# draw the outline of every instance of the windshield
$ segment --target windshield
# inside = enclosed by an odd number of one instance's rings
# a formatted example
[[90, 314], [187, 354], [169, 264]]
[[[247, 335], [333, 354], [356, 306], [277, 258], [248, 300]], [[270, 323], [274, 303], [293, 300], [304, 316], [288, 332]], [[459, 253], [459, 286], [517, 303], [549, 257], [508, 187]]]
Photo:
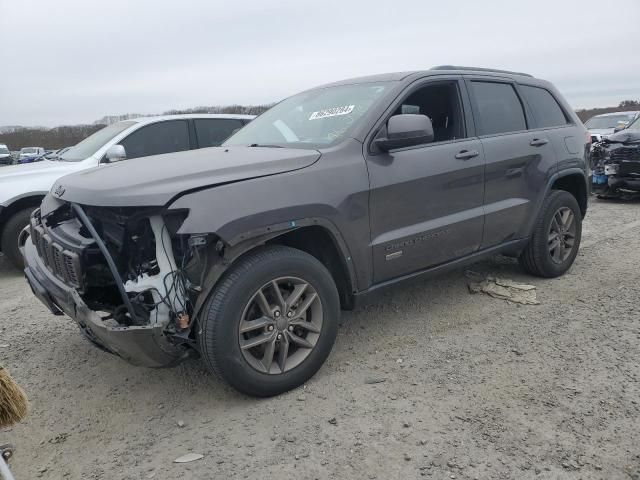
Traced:
[[10, 152], [8, 148], [4, 147], [0, 147], [0, 154], [9, 154]]
[[634, 114], [623, 114], [619, 115], [602, 116], [593, 117], [586, 122], [585, 126], [589, 129], [607, 129], [619, 127], [625, 127], [634, 118]]
[[26, 147], [28, 148], [23, 148], [21, 149], [21, 153], [37, 153], [39, 149], [31, 147]]
[[278, 146], [298, 148], [316, 148], [325, 147], [338, 142], [345, 138], [362, 117], [382, 95], [389, 84], [388, 82], [335, 86], [302, 93], [286, 99], [265, 112], [224, 142], [223, 146], [239, 145], [252, 146]]
[[80, 161], [85, 159], [96, 153], [103, 146], [117, 135], [136, 123], [132, 121], [123, 121], [108, 126], [96, 132], [80, 142], [62, 154], [59, 158], [65, 161]]

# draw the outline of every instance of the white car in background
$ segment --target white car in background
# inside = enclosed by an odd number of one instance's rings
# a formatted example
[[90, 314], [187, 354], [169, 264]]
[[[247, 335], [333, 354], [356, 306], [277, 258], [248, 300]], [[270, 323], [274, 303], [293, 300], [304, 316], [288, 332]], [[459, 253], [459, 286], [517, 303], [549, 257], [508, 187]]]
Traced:
[[123, 121], [105, 127], [59, 155], [36, 163], [8, 166], [0, 169], [0, 250], [16, 268], [23, 268], [23, 261], [20, 251], [20, 233], [28, 225], [31, 212], [38, 207], [57, 179], [68, 174], [98, 166], [102, 163], [207, 147], [217, 146], [255, 117], [250, 115], [203, 114], [144, 117]]
[[619, 130], [624, 129], [640, 116], [640, 111], [628, 111], [624, 112], [615, 112], [593, 116], [585, 122], [585, 126], [591, 135], [592, 143], [598, 142]]

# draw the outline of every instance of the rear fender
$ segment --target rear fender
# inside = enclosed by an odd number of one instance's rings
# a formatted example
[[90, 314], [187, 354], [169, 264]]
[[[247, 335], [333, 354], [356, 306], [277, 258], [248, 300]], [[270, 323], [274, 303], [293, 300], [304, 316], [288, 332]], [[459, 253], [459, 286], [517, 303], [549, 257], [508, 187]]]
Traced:
[[[585, 188], [588, 196], [589, 188], [586, 174], [584, 170], [580, 168], [570, 168], [568, 169], [564, 169], [551, 175], [545, 187], [544, 194], [539, 196], [536, 202], [535, 212], [539, 213], [545, 198], [548, 196], [557, 180], [570, 175], [579, 175], [584, 182]], [[524, 230], [526, 233], [525, 239], [526, 238], [532, 235], [534, 226], [538, 216], [536, 215], [529, 218]], [[586, 206], [583, 212], [586, 213]]]

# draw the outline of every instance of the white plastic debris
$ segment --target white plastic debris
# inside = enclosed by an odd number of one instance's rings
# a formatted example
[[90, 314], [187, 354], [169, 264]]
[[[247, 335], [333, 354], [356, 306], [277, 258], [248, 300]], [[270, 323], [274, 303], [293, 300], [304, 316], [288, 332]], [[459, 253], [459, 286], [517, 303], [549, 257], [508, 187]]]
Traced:
[[186, 463], [202, 459], [204, 456], [203, 454], [193, 453], [189, 453], [179, 457], [174, 460], [174, 463]]
[[2, 456], [0, 456], [0, 475], [2, 479], [7, 480], [14, 480], [14, 477], [7, 464]]

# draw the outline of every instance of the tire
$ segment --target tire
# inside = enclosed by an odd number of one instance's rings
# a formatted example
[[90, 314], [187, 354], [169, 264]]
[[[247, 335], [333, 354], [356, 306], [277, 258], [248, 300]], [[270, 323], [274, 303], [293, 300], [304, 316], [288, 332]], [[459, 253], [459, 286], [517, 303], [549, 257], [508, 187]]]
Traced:
[[0, 239], [0, 246], [3, 253], [14, 267], [20, 270], [24, 270], [24, 261], [18, 245], [18, 238], [20, 233], [30, 222], [30, 218], [31, 214], [35, 208], [31, 207], [18, 211], [11, 216], [5, 224]]
[[[544, 201], [536, 223], [529, 243], [519, 257], [520, 264], [527, 272], [533, 275], [546, 278], [553, 278], [564, 274], [572, 265], [577, 255], [581, 239], [582, 223], [582, 215], [575, 197], [566, 191], [552, 190]], [[565, 213], [568, 211], [572, 213], [573, 219], [572, 223], [574, 227], [572, 243], [568, 252], [570, 237], [569, 227], [567, 233], [559, 235], [565, 238], [566, 244], [564, 252], [557, 256], [558, 250], [549, 251], [553, 243], [551, 239], [554, 227], [560, 223], [556, 217], [556, 222], [553, 226], [554, 218], [559, 212]]]
[[[340, 306], [337, 288], [329, 271], [314, 257], [299, 250], [283, 246], [268, 246], [257, 249], [239, 260], [224, 274], [212, 292], [202, 311], [197, 336], [200, 353], [207, 367], [240, 392], [257, 397], [268, 397], [296, 388], [314, 375], [329, 355], [337, 334]], [[304, 319], [288, 319], [287, 301], [298, 287], [305, 293], [298, 295], [299, 301], [292, 300], [292, 316], [304, 315]], [[272, 323], [242, 334], [241, 328], [253, 328], [258, 321]], [[261, 341], [266, 337], [273, 339], [252, 348], [246, 348], [255, 339]], [[307, 345], [315, 342], [312, 348], [298, 347], [301, 337]], [[273, 281], [281, 292], [278, 304]], [[277, 305], [285, 305], [279, 315]], [[260, 293], [267, 302], [258, 301]], [[293, 289], [283, 293], [280, 287]], [[300, 314], [307, 302], [312, 303]], [[254, 320], [248, 320], [252, 311]], [[268, 360], [268, 350], [273, 361]]]

